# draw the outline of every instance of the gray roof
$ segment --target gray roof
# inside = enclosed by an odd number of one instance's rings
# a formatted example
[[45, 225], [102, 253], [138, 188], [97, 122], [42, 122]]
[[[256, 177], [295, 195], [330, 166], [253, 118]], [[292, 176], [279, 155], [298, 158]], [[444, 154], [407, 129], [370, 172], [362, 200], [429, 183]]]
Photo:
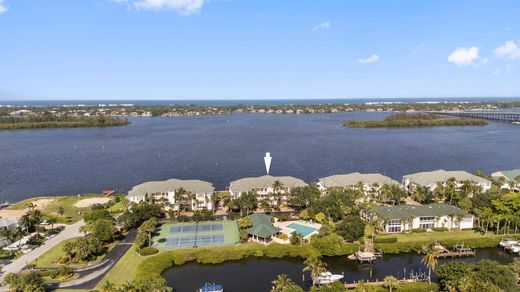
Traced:
[[379, 185], [390, 184], [394, 184], [398, 185], [399, 183], [389, 177], [376, 173], [367, 173], [365, 174], [357, 172], [353, 172], [355, 173], [336, 175], [330, 176], [322, 178], [319, 181], [326, 187], [342, 187], [351, 186], [355, 185], [360, 182], [367, 184], [373, 184], [378, 183]]
[[128, 196], [133, 197], [144, 197], [146, 194], [162, 192], [173, 192], [181, 188], [182, 188], [189, 192], [194, 194], [199, 193], [214, 193], [214, 188], [211, 183], [199, 180], [188, 180], [170, 179], [165, 181], [154, 181], [146, 182], [142, 184], [135, 186], [128, 192]]
[[408, 179], [415, 183], [423, 186], [436, 184], [438, 182], [444, 182], [451, 178], [455, 178], [459, 182], [468, 180], [477, 183], [485, 183], [490, 184], [490, 181], [481, 177], [474, 175], [465, 171], [447, 171], [443, 169], [429, 172], [421, 172], [413, 174], [403, 176], [403, 178]]
[[458, 215], [465, 218], [473, 216], [472, 215], [463, 211], [459, 208], [455, 206], [447, 204], [430, 204], [428, 205], [422, 205], [418, 206], [412, 205], [379, 206], [376, 207], [375, 212], [380, 218], [399, 219], [405, 219], [409, 217], [432, 216], [445, 216]]
[[512, 170], [505, 170], [496, 172], [491, 175], [494, 177], [498, 177], [502, 176], [506, 178], [507, 181], [515, 180], [516, 178], [516, 177], [520, 176], [520, 169], [516, 169]]
[[18, 220], [19, 222], [20, 217], [7, 217], [5, 218], [0, 218], [0, 228], [1, 228], [5, 227], [10, 228], [14, 226], [18, 225]]
[[266, 176], [245, 178], [233, 181], [230, 185], [230, 190], [234, 192], [248, 192], [254, 189], [259, 188], [266, 188], [271, 187], [275, 181], [280, 181], [283, 185], [285, 187], [291, 188], [307, 186], [307, 185], [303, 180], [295, 178], [290, 176], [285, 176], [275, 177], [268, 175], [264, 175]]

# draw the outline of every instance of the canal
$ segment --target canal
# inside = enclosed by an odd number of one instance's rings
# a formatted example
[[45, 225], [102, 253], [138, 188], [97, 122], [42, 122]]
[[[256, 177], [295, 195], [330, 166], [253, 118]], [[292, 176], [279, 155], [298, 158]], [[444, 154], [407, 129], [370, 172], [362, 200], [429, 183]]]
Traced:
[[[194, 292], [206, 282], [214, 282], [223, 285], [226, 292], [239, 292], [243, 291], [254, 292], [268, 292], [271, 288], [271, 283], [279, 274], [286, 273], [293, 281], [307, 289], [311, 286], [309, 273], [302, 273], [304, 266], [302, 261], [298, 259], [280, 259], [250, 258], [244, 260], [215, 265], [203, 265], [195, 263], [191, 263], [171, 268], [163, 274], [169, 286], [174, 288], [175, 292]], [[338, 274], [344, 274], [344, 280], [350, 282], [362, 280], [371, 280], [382, 279], [386, 276], [391, 275], [401, 278], [405, 275], [409, 277], [411, 272], [416, 273], [427, 273], [427, 269], [421, 262], [423, 255], [419, 254], [405, 254], [393, 255], [387, 254], [373, 264], [360, 265], [343, 257], [336, 257], [324, 258], [329, 271]], [[475, 262], [485, 259], [491, 259], [506, 264], [512, 262], [516, 256], [508, 253], [499, 248], [478, 249], [475, 257], [459, 259], [468, 262]], [[448, 262], [454, 259], [439, 259], [439, 265]]]

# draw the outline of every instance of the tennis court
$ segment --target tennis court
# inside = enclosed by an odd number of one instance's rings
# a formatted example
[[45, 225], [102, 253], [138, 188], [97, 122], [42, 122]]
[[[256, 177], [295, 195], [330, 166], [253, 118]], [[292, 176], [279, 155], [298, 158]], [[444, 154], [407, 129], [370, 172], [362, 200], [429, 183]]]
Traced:
[[225, 220], [223, 221], [215, 221], [175, 223], [165, 224], [162, 225], [158, 234], [156, 234], [152, 240], [156, 248], [163, 249], [188, 248], [221, 245], [231, 245], [239, 242], [239, 235], [237, 221]]
[[189, 233], [202, 232], [223, 231], [224, 227], [223, 223], [202, 223], [198, 224], [196, 223], [192, 223], [194, 224], [182, 225], [175, 225], [170, 227], [169, 232], [170, 234], [181, 233]]
[[218, 234], [214, 235], [207, 235], [193, 236], [189, 236], [169, 237], [165, 243], [165, 247], [170, 248], [182, 247], [205, 246], [220, 244], [224, 244], [225, 242], [223, 234]]

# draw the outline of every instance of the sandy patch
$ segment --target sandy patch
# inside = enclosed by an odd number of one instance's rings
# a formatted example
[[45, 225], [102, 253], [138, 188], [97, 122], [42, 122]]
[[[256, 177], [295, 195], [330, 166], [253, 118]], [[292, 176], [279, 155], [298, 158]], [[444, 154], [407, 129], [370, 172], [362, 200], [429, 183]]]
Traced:
[[34, 204], [36, 209], [43, 209], [50, 204], [56, 200], [54, 199], [39, 199], [37, 200], [32, 202], [32, 204]]
[[9, 210], [4, 209], [0, 210], [0, 218], [18, 217], [25, 215], [26, 211], [24, 210]]
[[88, 199], [84, 199], [77, 202], [74, 206], [79, 208], [83, 208], [91, 206], [95, 204], [103, 204], [111, 200], [111, 198], [86, 198]]

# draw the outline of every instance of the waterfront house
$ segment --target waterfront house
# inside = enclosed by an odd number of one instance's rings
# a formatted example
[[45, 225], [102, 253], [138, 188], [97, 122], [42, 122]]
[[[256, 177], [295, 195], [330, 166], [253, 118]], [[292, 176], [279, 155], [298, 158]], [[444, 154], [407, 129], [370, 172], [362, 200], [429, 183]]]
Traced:
[[355, 172], [353, 173], [336, 175], [320, 178], [317, 184], [318, 189], [323, 193], [329, 188], [355, 188], [361, 185], [363, 189], [365, 196], [369, 196], [371, 193], [379, 191], [383, 185], [394, 185], [401, 186], [398, 182], [388, 177], [381, 174], [375, 173], [363, 173]]
[[231, 182], [229, 189], [230, 196], [233, 198], [239, 198], [243, 193], [252, 192], [256, 194], [258, 200], [267, 199], [273, 205], [277, 205], [277, 200], [272, 198], [272, 194], [280, 194], [282, 202], [286, 200], [286, 195], [290, 193], [291, 189], [298, 187], [303, 187], [308, 185], [303, 180], [288, 176], [283, 176], [277, 177], [266, 175], [265, 176], [244, 178]]
[[408, 231], [412, 229], [424, 229], [441, 228], [456, 229], [460, 230], [465, 229], [473, 229], [474, 216], [466, 212], [455, 206], [447, 204], [429, 204], [420, 206], [412, 205], [387, 205], [377, 206], [373, 214], [381, 223], [381, 226], [386, 233], [399, 233], [404, 231]]
[[[20, 217], [16, 216], [1, 218], [0, 219], [0, 229], [5, 228], [9, 230], [13, 229], [19, 226], [19, 221]], [[9, 243], [7, 239], [5, 238], [0, 238], [0, 247], [2, 247], [2, 248], [8, 245]]]
[[416, 186], [420, 186], [427, 187], [433, 191], [437, 188], [438, 183], [444, 184], [451, 178], [455, 179], [455, 183], [457, 187], [462, 186], [465, 181], [469, 181], [481, 187], [483, 191], [489, 190], [491, 187], [491, 181], [481, 177], [472, 174], [465, 171], [447, 171], [442, 169], [434, 171], [426, 172], [421, 172], [407, 175], [403, 176], [403, 185], [406, 190], [410, 192], [413, 191]]
[[517, 192], [520, 191], [520, 169], [516, 169], [512, 170], [504, 170], [495, 172], [490, 175], [496, 180], [503, 179], [504, 183], [503, 187], [506, 188], [510, 188], [511, 185], [514, 185], [513, 190]]
[[274, 220], [271, 216], [261, 213], [255, 213], [248, 216], [251, 221], [251, 227], [247, 231], [252, 241], [263, 243], [268, 243], [271, 241], [272, 237], [276, 235], [280, 230], [279, 228], [274, 226], [272, 222]]
[[132, 202], [138, 202], [150, 200], [157, 202], [163, 202], [167, 203], [166, 209], [180, 210], [185, 208], [196, 211], [201, 210], [213, 210], [214, 206], [213, 205], [212, 196], [214, 192], [214, 188], [211, 183], [199, 180], [188, 180], [170, 179], [165, 181], [150, 181], [133, 187], [128, 193], [127, 199]]

